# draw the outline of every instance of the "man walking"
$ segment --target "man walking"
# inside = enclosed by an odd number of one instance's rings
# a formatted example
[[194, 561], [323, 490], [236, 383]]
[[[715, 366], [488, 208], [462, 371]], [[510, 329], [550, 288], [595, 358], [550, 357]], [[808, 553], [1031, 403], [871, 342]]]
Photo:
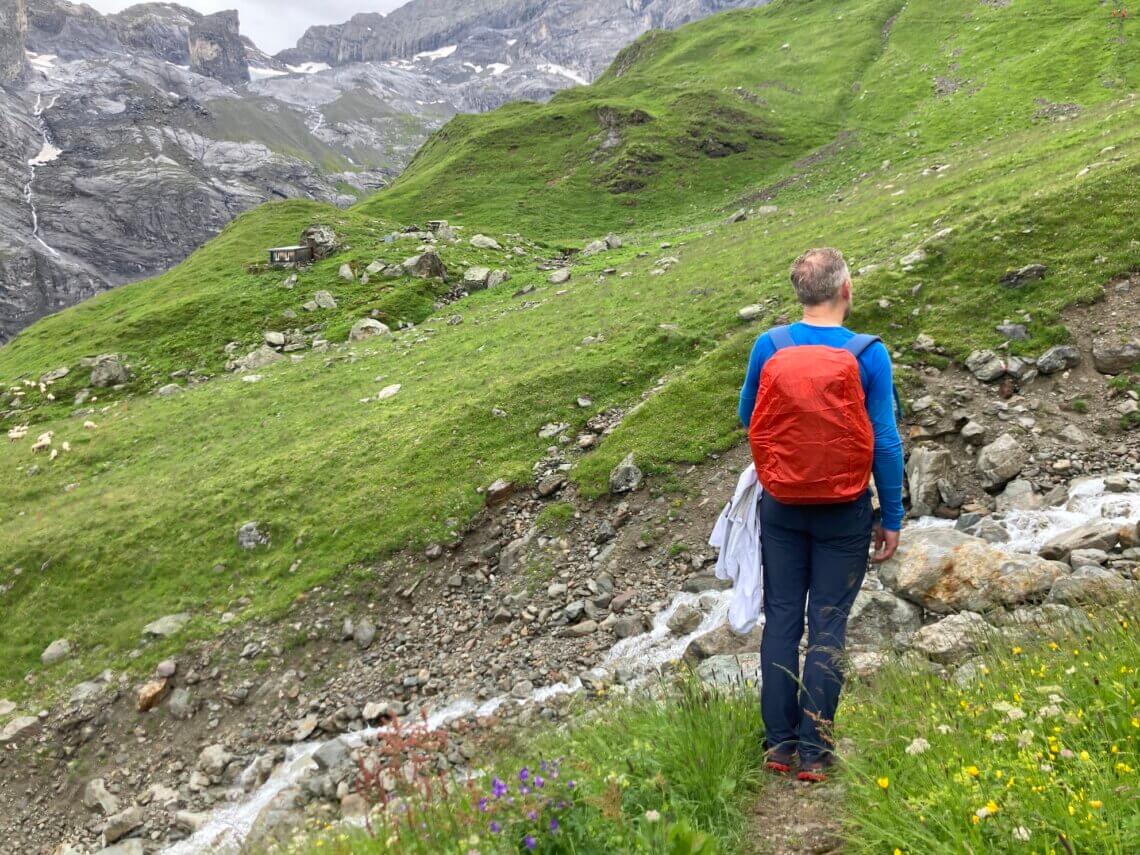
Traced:
[[[802, 322], [769, 330], [754, 345], [739, 403], [740, 420], [748, 428], [753, 456], [764, 493], [759, 506], [765, 622], [761, 647], [761, 704], [766, 733], [767, 766], [786, 775], [799, 755], [799, 780], [822, 781], [833, 759], [828, 731], [835, 718], [843, 679], [840, 663], [849, 613], [864, 577], [873, 536], [876, 562], [888, 560], [897, 549], [902, 520], [903, 450], [895, 419], [892, 368], [888, 351], [877, 337], [856, 334], [842, 326], [852, 311], [853, 288], [849, 269], [838, 249], [811, 249], [792, 264], [791, 280], [804, 314]], [[807, 606], [808, 649], [801, 677], [798, 652]], [[873, 473], [881, 510], [881, 522], [874, 519], [869, 484]]]

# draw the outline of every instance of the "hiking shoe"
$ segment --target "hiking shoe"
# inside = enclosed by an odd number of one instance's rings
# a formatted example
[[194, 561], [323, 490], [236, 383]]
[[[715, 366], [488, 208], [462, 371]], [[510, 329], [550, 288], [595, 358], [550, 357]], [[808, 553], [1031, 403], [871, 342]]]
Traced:
[[790, 774], [795, 757], [794, 751], [787, 749], [771, 749], [766, 752], [766, 761], [765, 765], [767, 770], [773, 773], [781, 775], [788, 775]]
[[797, 780], [804, 782], [815, 783], [825, 783], [828, 779], [828, 774], [833, 763], [829, 760], [825, 759], [820, 759], [800, 764], [802, 765], [797, 775]]

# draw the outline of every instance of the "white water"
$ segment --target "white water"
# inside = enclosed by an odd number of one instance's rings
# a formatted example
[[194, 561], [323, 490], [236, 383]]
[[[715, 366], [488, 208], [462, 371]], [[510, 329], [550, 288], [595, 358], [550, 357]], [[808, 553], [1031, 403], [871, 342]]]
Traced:
[[45, 166], [55, 161], [63, 152], [52, 142], [43, 114], [55, 105], [59, 95], [53, 97], [50, 103], [45, 106], [42, 101], [42, 96], [37, 95], [36, 103], [32, 113], [37, 120], [42, 138], [42, 146], [38, 155], [28, 161], [30, 172], [29, 180], [24, 186], [23, 191], [24, 199], [30, 210], [32, 221], [32, 236], [40, 245], [54, 256], [59, 257], [59, 253], [44, 241], [39, 231], [39, 220], [34, 195], [34, 183], [38, 167]]
[[[635, 684], [653, 676], [661, 666], [680, 658], [690, 641], [724, 622], [727, 614], [729, 596], [727, 592], [710, 592], [702, 594], [678, 594], [664, 611], [655, 616], [651, 630], [645, 634], [620, 641], [611, 651], [600, 668], [610, 671], [622, 665], [632, 668], [636, 676], [630, 683]], [[236, 852], [249, 834], [258, 817], [283, 790], [301, 780], [313, 764], [312, 756], [326, 742], [311, 742], [289, 748], [285, 762], [279, 765], [267, 782], [250, 795], [238, 794], [238, 800], [215, 809], [207, 823], [189, 838], [163, 850], [169, 855], [204, 855], [208, 853]], [[559, 683], [538, 688], [526, 699], [498, 696], [480, 704], [468, 698], [456, 698], [437, 707], [428, 714], [426, 726], [431, 731], [467, 715], [488, 716], [506, 704], [542, 703], [555, 696], [574, 693], [582, 690], [582, 682], [576, 677], [569, 683]], [[682, 603], [696, 605], [702, 601], [707, 612], [700, 626], [692, 633], [683, 637], [672, 634], [665, 624]], [[356, 746], [381, 732], [382, 728], [370, 728], [337, 738]]]
[[[636, 685], [656, 676], [662, 668], [680, 659], [691, 640], [726, 623], [731, 591], [677, 594], [665, 609], [655, 616], [649, 632], [617, 642], [599, 668], [612, 673], [620, 668], [630, 670], [626, 685]], [[1010, 512], [1004, 517], [1011, 539], [1007, 544], [994, 544], [1009, 551], [1036, 553], [1048, 539], [1090, 521], [1105, 520], [1123, 524], [1140, 518], [1140, 492], [1107, 493], [1101, 477], [1074, 481], [1068, 502], [1062, 507]], [[198, 855], [238, 850], [257, 818], [281, 791], [300, 780], [312, 764], [311, 756], [324, 744], [315, 742], [293, 747], [269, 780], [252, 794], [215, 810], [208, 824], [188, 839], [165, 850], [170, 855]], [[480, 704], [468, 698], [454, 698], [430, 712], [426, 726], [432, 730], [468, 715], [488, 716], [506, 704], [541, 703], [554, 696], [581, 691], [583, 682], [576, 678], [570, 682], [538, 688], [526, 700], [500, 696]], [[687, 636], [675, 636], [666, 625], [681, 604], [695, 605], [705, 613], [701, 624]], [[380, 731], [376, 727], [339, 737], [356, 746]], [[940, 527], [954, 523], [927, 517], [910, 528]], [[1129, 476], [1133, 484], [1140, 482], [1140, 476]]]

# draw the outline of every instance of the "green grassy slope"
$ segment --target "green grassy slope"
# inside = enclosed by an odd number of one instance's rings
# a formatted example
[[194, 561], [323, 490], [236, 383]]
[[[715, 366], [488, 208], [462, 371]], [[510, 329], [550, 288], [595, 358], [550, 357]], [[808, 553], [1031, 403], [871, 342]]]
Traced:
[[[397, 549], [445, 537], [481, 504], [477, 488], [502, 475], [524, 480], [549, 443], [536, 433], [549, 420], [580, 427], [598, 408], [633, 405], [664, 376], [669, 382], [577, 467], [579, 483], [599, 491], [610, 466], [631, 449], [648, 468], [699, 458], [736, 440], [735, 397], [746, 351], [758, 330], [735, 319], [738, 306], [768, 300], [768, 319], [792, 309], [785, 280], [788, 262], [808, 244], [842, 245], [854, 266], [882, 265], [857, 278], [858, 325], [883, 333], [905, 362], [916, 334], [926, 331], [956, 355], [999, 342], [993, 324], [1028, 312], [1031, 339], [1015, 346], [1031, 354], [1066, 336], [1057, 313], [1074, 300], [1093, 299], [1110, 276], [1140, 264], [1133, 219], [1140, 112], [1131, 94], [1140, 81], [1136, 47], [1102, 8], [1069, 0], [995, 8], [973, 2], [779, 2], [765, 8], [715, 17], [672, 34], [652, 34], [625, 53], [597, 85], [562, 94], [549, 105], [513, 105], [486, 116], [458, 118], [431, 141], [396, 187], [344, 213], [300, 201], [267, 206], [236, 220], [221, 236], [166, 276], [115, 291], [37, 324], [0, 351], [0, 427], [30, 424], [28, 439], [0, 445], [0, 694], [34, 691], [19, 683], [52, 638], [69, 636], [80, 656], [52, 670], [52, 678], [82, 678], [97, 663], [124, 666], [143, 624], [172, 610], [193, 610], [192, 634], [209, 634], [222, 611], [241, 595], [254, 599], [253, 613], [273, 612], [313, 585]], [[408, 279], [362, 285], [337, 279], [341, 262], [400, 261], [416, 252], [416, 240], [383, 241], [394, 227], [439, 216], [500, 238], [515, 231], [538, 241], [528, 257], [449, 246], [443, 256], [454, 273], [475, 262], [512, 270], [512, 282], [436, 313], [431, 305], [443, 289]], [[333, 342], [371, 310], [418, 329], [356, 347], [351, 359], [318, 355], [266, 369], [262, 383], [246, 384], [222, 372], [227, 341], [252, 350], [263, 331], [320, 322]], [[281, 287], [282, 274], [246, 274], [243, 265], [319, 220], [335, 225], [352, 249], [305, 272], [292, 292]], [[71, 416], [81, 357], [110, 351], [126, 353], [138, 375], [127, 391], [98, 395], [93, 415]], [[549, 286], [534, 259], [614, 230], [626, 237], [626, 249], [577, 262], [569, 285]], [[143, 394], [188, 367], [219, 378], [173, 399]], [[267, 522], [274, 541], [265, 552], [238, 553], [235, 529], [251, 518]], [[1002, 272], [1032, 261], [1049, 265], [1047, 278], [1016, 291], [998, 286]], [[31, 441], [46, 429], [73, 448], [54, 462], [30, 454]], [[733, 226], [722, 225], [725, 212], [760, 199], [779, 210]], [[320, 288], [334, 292], [340, 306], [315, 318], [298, 308]], [[23, 383], [64, 364], [73, 372], [45, 395]], [[947, 227], [917, 268], [903, 272], [896, 260]], [[403, 388], [388, 402], [359, 403], [394, 382]], [[619, 143], [599, 151], [609, 133], [598, 120], [618, 128]], [[654, 262], [667, 254], [680, 262], [662, 275]], [[141, 667], [164, 651], [155, 645], [138, 663]], [[574, 403], [586, 393], [595, 401], [588, 411]], [[599, 276], [610, 265], [631, 276]]]

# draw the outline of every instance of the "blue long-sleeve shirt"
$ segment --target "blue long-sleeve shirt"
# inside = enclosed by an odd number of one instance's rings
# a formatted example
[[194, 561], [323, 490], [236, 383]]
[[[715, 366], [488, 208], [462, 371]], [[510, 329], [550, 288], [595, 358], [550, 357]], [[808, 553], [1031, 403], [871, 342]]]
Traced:
[[[903, 448], [895, 417], [892, 365], [888, 351], [882, 343], [875, 343], [864, 352], [859, 361], [868, 414], [874, 430], [875, 444], [872, 470], [881, 510], [883, 528], [899, 532], [903, 519], [902, 488], [904, 472]], [[747, 373], [740, 395], [739, 419], [746, 428], [750, 425], [755, 405], [762, 371], [766, 361], [776, 352], [769, 333], [759, 336], [752, 350]], [[790, 326], [791, 339], [798, 345], [820, 345], [841, 348], [856, 334], [843, 327], [819, 327], [800, 322]]]

